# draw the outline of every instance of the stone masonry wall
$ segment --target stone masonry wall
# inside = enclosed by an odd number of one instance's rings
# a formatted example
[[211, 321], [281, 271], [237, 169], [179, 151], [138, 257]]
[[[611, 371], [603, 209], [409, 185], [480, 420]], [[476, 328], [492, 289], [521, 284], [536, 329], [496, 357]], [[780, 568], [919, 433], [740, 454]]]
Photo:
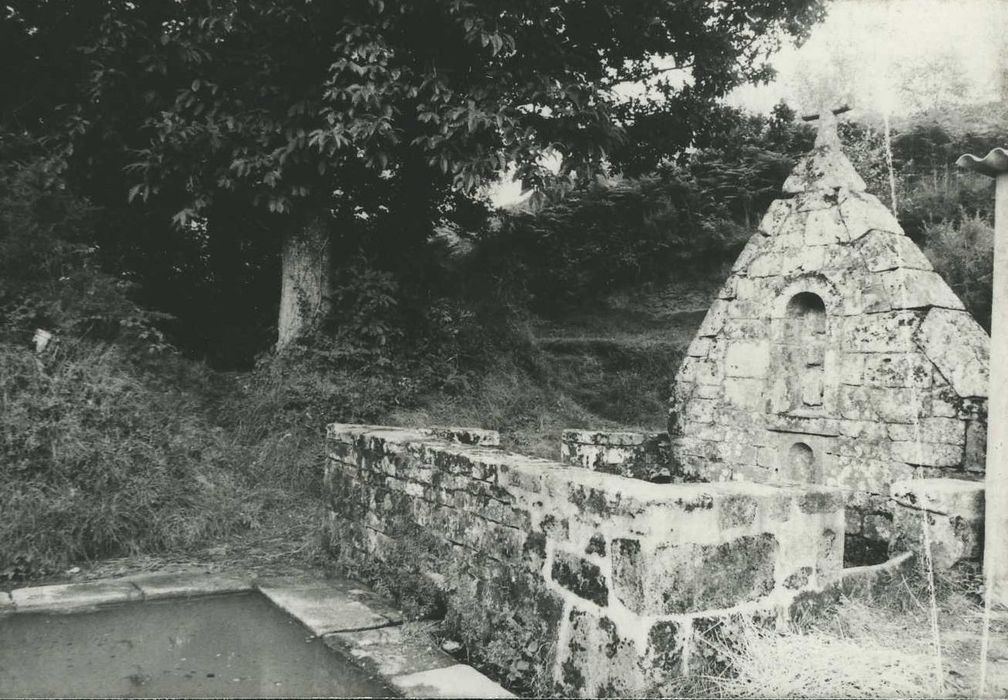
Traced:
[[978, 562], [981, 558], [983, 545], [984, 483], [956, 479], [924, 478], [892, 483], [890, 490], [894, 506], [890, 542], [891, 552], [923, 552], [926, 547], [924, 531], [926, 525], [933, 566], [938, 570], [946, 570], [965, 562]]
[[333, 424], [328, 427], [325, 478], [332, 545], [344, 562], [369, 562], [407, 555], [443, 582], [449, 619], [457, 619], [466, 644], [488, 659], [511, 658], [510, 669], [548, 681], [549, 691], [568, 696], [660, 694], [673, 692], [675, 677], [722, 670], [737, 627], [745, 620], [771, 623], [799, 597], [813, 595], [837, 582], [841, 566], [844, 523], [842, 498], [832, 489], [777, 487], [753, 483], [657, 484], [505, 452], [496, 448], [449, 441], [457, 433]]
[[653, 482], [667, 483], [673, 480], [671, 468], [670, 441], [667, 432], [603, 431], [568, 429], [561, 432], [560, 461], [567, 464]]

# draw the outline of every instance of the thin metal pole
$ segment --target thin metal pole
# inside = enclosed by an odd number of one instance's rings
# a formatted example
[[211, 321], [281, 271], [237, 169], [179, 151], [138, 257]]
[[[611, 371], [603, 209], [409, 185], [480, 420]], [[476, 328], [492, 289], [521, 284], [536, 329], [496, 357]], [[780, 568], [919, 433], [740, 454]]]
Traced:
[[956, 161], [957, 166], [994, 178], [996, 182], [993, 286], [987, 428], [987, 450], [985, 472], [984, 572], [987, 591], [990, 601], [1004, 605], [1008, 604], [1008, 151], [1002, 148], [993, 148], [983, 159], [967, 153]]
[[1002, 172], [996, 175], [994, 255], [990, 359], [990, 387], [988, 399], [988, 433], [985, 487], [985, 543], [984, 566], [995, 603], [1008, 604], [1008, 172]]
[[995, 178], [994, 266], [992, 284], [992, 305], [987, 430], [987, 449], [985, 471], [984, 574], [985, 594], [978, 692], [979, 697], [986, 697], [991, 611], [993, 604], [1008, 605], [1008, 151], [995, 147], [983, 159], [967, 154], [959, 158], [955, 165]]

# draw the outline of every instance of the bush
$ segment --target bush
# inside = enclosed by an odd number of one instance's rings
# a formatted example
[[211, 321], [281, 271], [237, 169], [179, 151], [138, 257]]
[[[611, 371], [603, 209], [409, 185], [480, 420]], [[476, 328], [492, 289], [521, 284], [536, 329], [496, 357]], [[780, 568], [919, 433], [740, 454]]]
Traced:
[[93, 210], [66, 189], [55, 164], [30, 141], [0, 137], [0, 306], [0, 339], [22, 343], [27, 342], [37, 328], [98, 340], [112, 340], [155, 351], [167, 349], [165, 340], [155, 324], [166, 317], [143, 309], [127, 297], [132, 285], [127, 278], [117, 278], [99, 271], [96, 261], [96, 249], [88, 243], [95, 220]]
[[917, 240], [923, 239], [926, 227], [945, 221], [958, 225], [965, 217], [991, 217], [993, 213], [993, 183], [991, 179], [958, 170], [953, 163], [964, 153], [986, 154], [992, 147], [1002, 145], [1003, 126], [994, 114], [952, 115], [951, 123], [924, 122], [911, 124], [893, 136], [893, 155], [897, 172], [898, 218], [906, 233]]
[[981, 216], [962, 217], [958, 225], [948, 221], [930, 225], [925, 228], [926, 245], [924, 251], [938, 272], [949, 284], [978, 322], [989, 332], [991, 321], [994, 230]]
[[[142, 551], [165, 551], [201, 545], [256, 523], [264, 499], [253, 497], [258, 486], [231, 439], [208, 420], [206, 394], [219, 377], [174, 355], [155, 324], [164, 317], [143, 309], [127, 296], [133, 285], [98, 269], [95, 249], [87, 244], [96, 223], [94, 212], [65, 188], [55, 165], [32, 142], [8, 137], [0, 140], [4, 158], [0, 167], [0, 513], [0, 580], [49, 574], [75, 560]], [[29, 343], [37, 327], [49, 331], [55, 339], [43, 353], [33, 353]]]
[[916, 240], [926, 242], [928, 238], [927, 229], [947, 222], [955, 227], [969, 218], [990, 218], [993, 214], [994, 193], [992, 178], [954, 171], [947, 167], [927, 173], [909, 173], [902, 175], [899, 187], [899, 205], [898, 218], [906, 233]]
[[554, 312], [592, 300], [619, 288], [665, 277], [671, 272], [714, 267], [738, 252], [751, 231], [708, 213], [715, 208], [705, 201], [696, 179], [672, 168], [662, 175], [606, 183], [596, 182], [532, 213], [507, 214], [498, 230], [482, 238], [470, 266], [495, 286], [509, 288], [510, 296], [540, 312]]
[[642, 176], [630, 170], [636, 176], [580, 183], [575, 187], [560, 187], [530, 200], [529, 211], [506, 212], [497, 228], [478, 237], [470, 275], [481, 278], [485, 297], [488, 289], [518, 306], [528, 306], [538, 313], [554, 313], [593, 301], [615, 290], [675, 276], [716, 275], [719, 267], [736, 256], [771, 202], [777, 196], [798, 155], [812, 146], [812, 129], [794, 121], [794, 112], [782, 104], [776, 107], [771, 117], [747, 114], [734, 108], [723, 108], [710, 115], [712, 127], [693, 151]]
[[257, 505], [242, 498], [248, 487], [242, 474], [228, 468], [231, 458], [222, 432], [204, 427], [199, 406], [187, 395], [133, 371], [119, 348], [67, 340], [43, 360], [27, 350], [0, 343], [0, 502], [4, 516], [0, 521], [0, 579], [52, 573], [73, 560], [142, 551], [179, 549], [205, 543], [257, 522]]

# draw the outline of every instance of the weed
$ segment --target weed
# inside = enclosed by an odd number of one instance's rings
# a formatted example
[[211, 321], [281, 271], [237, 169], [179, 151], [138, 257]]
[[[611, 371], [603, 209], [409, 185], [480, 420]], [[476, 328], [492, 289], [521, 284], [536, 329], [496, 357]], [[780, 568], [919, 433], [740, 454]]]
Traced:
[[256, 524], [261, 516], [258, 505], [241, 497], [250, 488], [244, 474], [227, 469], [228, 447], [222, 435], [201, 425], [197, 404], [191, 397], [143, 377], [115, 347], [67, 339], [57, 355], [40, 364], [30, 351], [0, 344], [0, 498], [5, 514], [0, 521], [0, 578], [12, 578], [52, 572], [72, 560], [154, 549], [187, 548]]

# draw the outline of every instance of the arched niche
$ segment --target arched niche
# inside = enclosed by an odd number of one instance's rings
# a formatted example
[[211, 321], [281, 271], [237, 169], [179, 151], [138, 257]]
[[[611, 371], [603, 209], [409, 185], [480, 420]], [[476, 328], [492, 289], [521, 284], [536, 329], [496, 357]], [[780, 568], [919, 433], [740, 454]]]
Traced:
[[816, 483], [816, 457], [813, 449], [806, 442], [796, 441], [789, 447], [786, 457], [786, 472], [788, 480], [801, 483]]
[[843, 296], [832, 281], [817, 273], [798, 277], [779, 290], [770, 307], [770, 318], [783, 319], [791, 317], [800, 311], [822, 310], [827, 317], [839, 316], [843, 315]]
[[826, 442], [822, 437], [797, 434], [780, 433], [780, 440], [777, 444], [777, 463], [774, 470], [776, 480], [783, 484], [822, 484], [824, 480], [824, 465]]
[[793, 295], [788, 301], [785, 307], [787, 317], [791, 319], [801, 321], [809, 326], [810, 332], [825, 333], [826, 305], [821, 296], [812, 292], [805, 291]]
[[819, 411], [822, 407], [825, 387], [824, 366], [825, 351], [829, 341], [827, 334], [827, 306], [822, 296], [812, 291], [804, 290], [791, 294], [787, 299], [784, 308], [786, 327], [783, 339], [784, 369], [787, 375], [786, 383], [787, 389], [786, 405], [789, 412]]

